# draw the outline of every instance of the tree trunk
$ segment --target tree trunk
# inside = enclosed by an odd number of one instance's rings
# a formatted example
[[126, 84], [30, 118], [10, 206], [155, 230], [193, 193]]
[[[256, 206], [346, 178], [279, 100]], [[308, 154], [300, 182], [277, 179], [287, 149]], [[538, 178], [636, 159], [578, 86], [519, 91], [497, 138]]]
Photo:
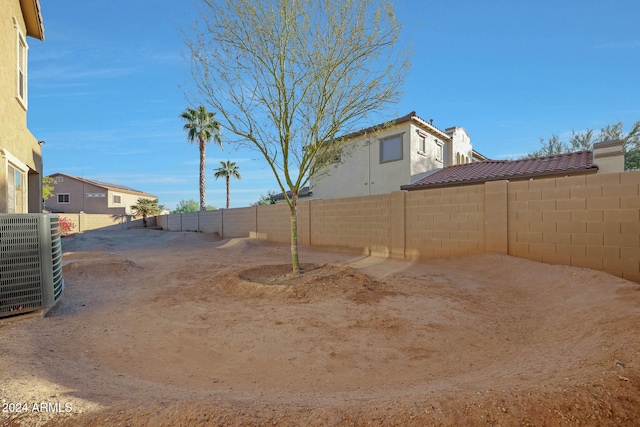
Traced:
[[200, 170], [199, 181], [200, 203], [200, 211], [206, 211], [206, 179], [205, 175], [206, 171], [206, 141], [202, 138], [200, 138]]
[[227, 195], [226, 202], [226, 208], [229, 209], [230, 207], [230, 178], [228, 174], [226, 177], [226, 197]]
[[297, 222], [297, 194], [292, 193], [290, 209], [291, 215], [291, 246], [292, 268], [292, 273], [296, 275], [300, 274], [300, 268], [298, 252], [298, 245]]

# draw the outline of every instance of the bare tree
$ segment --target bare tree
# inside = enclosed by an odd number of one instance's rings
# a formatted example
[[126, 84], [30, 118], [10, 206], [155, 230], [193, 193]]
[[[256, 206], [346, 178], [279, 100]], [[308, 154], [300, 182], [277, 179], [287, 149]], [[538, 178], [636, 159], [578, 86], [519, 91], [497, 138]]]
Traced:
[[336, 138], [354, 130], [373, 114], [381, 111], [399, 100], [400, 90], [408, 71], [410, 51], [398, 47], [400, 26], [397, 22], [390, 2], [379, 0], [202, 0], [200, 4], [201, 21], [185, 38], [191, 56], [192, 74], [200, 97], [221, 115], [221, 126], [237, 137], [236, 144], [244, 144], [261, 153], [273, 173], [291, 211], [291, 250], [293, 273], [299, 273], [297, 234], [297, 207], [299, 191], [314, 177], [327, 171], [326, 166], [349, 148]]
[[640, 170], [640, 121], [637, 121], [628, 132], [624, 132], [623, 127], [623, 123], [621, 122], [601, 128], [600, 132], [596, 135], [593, 129], [587, 129], [582, 132], [577, 132], [572, 129], [572, 136], [568, 143], [564, 142], [555, 134], [546, 141], [541, 138], [540, 141], [541, 148], [522, 157], [529, 158], [554, 155], [573, 151], [588, 150], [592, 149], [594, 143], [606, 141], [619, 140], [623, 141], [623, 148], [625, 152], [625, 171]]

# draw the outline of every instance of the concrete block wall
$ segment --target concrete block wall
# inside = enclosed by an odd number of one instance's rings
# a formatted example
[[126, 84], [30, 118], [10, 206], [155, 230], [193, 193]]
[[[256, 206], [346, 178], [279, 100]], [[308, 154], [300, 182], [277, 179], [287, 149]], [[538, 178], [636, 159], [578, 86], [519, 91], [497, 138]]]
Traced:
[[[291, 232], [290, 209], [287, 204], [256, 206], [257, 210], [257, 220], [256, 237], [263, 238], [272, 241], [286, 243], [291, 241]], [[299, 226], [298, 233], [301, 231]], [[298, 216], [301, 216], [299, 211]]]
[[257, 206], [251, 206], [251, 207], [228, 209], [224, 209], [222, 212], [222, 220], [223, 234], [224, 238], [243, 237], [248, 237], [253, 232], [257, 232]]
[[552, 264], [561, 264], [600, 270], [640, 283], [640, 172], [625, 172], [623, 173], [600, 174], [508, 183], [508, 214], [509, 220], [508, 240], [509, 254], [515, 256]]
[[[142, 227], [143, 225], [142, 219], [133, 220], [131, 216], [125, 215], [93, 214], [85, 214], [61, 213], [57, 215], [61, 218], [68, 218], [74, 225], [72, 232], [77, 233], [97, 229], [114, 229], [121, 230], [136, 227]], [[151, 217], [147, 219], [148, 226], [156, 226], [156, 217]]]
[[[498, 181], [464, 186], [338, 199], [305, 201], [298, 204], [298, 242], [327, 249], [358, 252], [409, 259], [458, 256], [487, 252], [501, 253], [551, 264], [560, 264], [601, 270], [640, 283], [640, 171], [518, 181]], [[200, 213], [159, 217], [157, 222], [167, 230], [186, 231], [185, 225], [207, 232], [217, 232], [224, 238], [254, 236], [285, 243], [290, 241], [290, 216], [288, 205], [267, 205]]]
[[435, 257], [468, 255], [485, 251], [485, 188], [484, 184], [406, 192], [405, 215], [405, 231], [406, 257], [413, 259]]
[[222, 220], [223, 210], [213, 210], [209, 211], [199, 212], [199, 226], [198, 231], [206, 233], [218, 233], [221, 237], [223, 233], [222, 224]]
[[385, 256], [390, 255], [391, 240], [390, 235], [390, 194], [326, 200], [315, 200], [311, 202], [311, 208], [309, 217], [310, 231], [310, 245], [336, 250], [351, 249], [362, 250], [366, 253], [371, 253]]

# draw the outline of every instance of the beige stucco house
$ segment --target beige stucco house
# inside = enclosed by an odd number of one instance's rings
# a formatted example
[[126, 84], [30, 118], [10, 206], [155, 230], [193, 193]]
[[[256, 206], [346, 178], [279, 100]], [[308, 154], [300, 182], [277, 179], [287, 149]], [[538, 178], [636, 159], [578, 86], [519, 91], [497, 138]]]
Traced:
[[131, 206], [136, 204], [139, 198], [157, 200], [156, 196], [124, 186], [60, 173], [50, 175], [55, 181], [53, 196], [45, 201], [45, 209], [57, 213], [81, 213], [94, 214], [131, 215]]
[[311, 181], [308, 195], [309, 199], [325, 199], [384, 194], [396, 191], [403, 185], [411, 184], [436, 171], [450, 165], [464, 164], [486, 159], [482, 155], [473, 150], [470, 138], [464, 128], [452, 127], [442, 130], [433, 125], [432, 121], [426, 121], [412, 112], [385, 125], [377, 125], [346, 136], [347, 143], [353, 144], [354, 149], [349, 155], [337, 160], [318, 178]]
[[38, 0], [2, 0], [0, 11], [0, 164], [0, 213], [22, 213], [42, 211], [41, 181], [42, 177], [42, 155], [40, 143], [31, 133], [27, 127], [28, 93], [28, 48], [27, 37], [44, 41], [44, 28]]

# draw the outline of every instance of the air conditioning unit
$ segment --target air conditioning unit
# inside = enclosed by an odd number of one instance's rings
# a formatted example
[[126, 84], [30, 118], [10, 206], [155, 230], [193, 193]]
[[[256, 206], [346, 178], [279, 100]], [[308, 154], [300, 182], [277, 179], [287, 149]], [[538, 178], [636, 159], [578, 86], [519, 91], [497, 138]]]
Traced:
[[60, 228], [57, 215], [49, 214], [0, 214], [0, 317], [4, 317], [41, 309], [53, 306], [61, 297], [64, 287], [64, 281], [62, 277], [62, 253]]

